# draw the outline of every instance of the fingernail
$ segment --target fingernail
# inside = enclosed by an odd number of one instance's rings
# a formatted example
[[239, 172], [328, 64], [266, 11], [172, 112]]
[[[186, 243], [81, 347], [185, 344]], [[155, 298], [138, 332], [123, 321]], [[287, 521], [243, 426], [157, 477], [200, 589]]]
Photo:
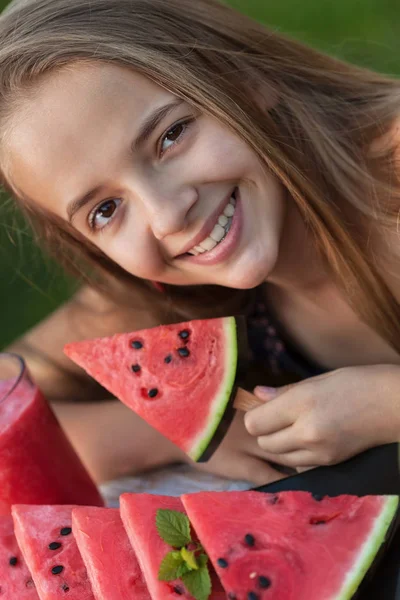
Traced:
[[274, 396], [278, 393], [278, 389], [273, 387], [261, 386], [256, 386], [255, 391], [256, 395], [257, 393], [264, 396], [270, 396], [268, 397]]

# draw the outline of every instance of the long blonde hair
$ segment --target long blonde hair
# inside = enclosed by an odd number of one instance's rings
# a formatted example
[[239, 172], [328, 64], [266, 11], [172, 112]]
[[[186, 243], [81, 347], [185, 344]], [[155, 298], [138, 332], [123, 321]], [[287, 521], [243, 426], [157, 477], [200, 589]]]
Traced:
[[[102, 61], [133, 69], [222, 122], [244, 140], [284, 185], [298, 207], [333, 278], [356, 313], [400, 353], [400, 306], [382, 276], [371, 249], [363, 240], [371, 227], [393, 227], [396, 222], [400, 196], [398, 180], [394, 169], [395, 149], [391, 147], [373, 156], [368, 150], [372, 142], [386, 132], [399, 114], [400, 81], [333, 58], [275, 31], [270, 30], [215, 0], [14, 0], [0, 17], [0, 123], [4, 130], [18, 103], [46, 74], [78, 61]], [[59, 219], [43, 212], [18, 195], [2, 168], [4, 184], [23, 205], [41, 240], [57, 249], [69, 267], [81, 272], [83, 260], [98, 272], [111, 274], [128, 285], [151, 293], [144, 283], [126, 273]], [[168, 285], [168, 295], [180, 312], [189, 316], [230, 311], [232, 290], [209, 288], [191, 290]], [[242, 305], [251, 293], [237, 292], [236, 300]], [[277, 98], [272, 108], [268, 108], [268, 97]], [[217, 310], [215, 300], [217, 291], [221, 301]], [[204, 306], [204, 297], [213, 301]]]

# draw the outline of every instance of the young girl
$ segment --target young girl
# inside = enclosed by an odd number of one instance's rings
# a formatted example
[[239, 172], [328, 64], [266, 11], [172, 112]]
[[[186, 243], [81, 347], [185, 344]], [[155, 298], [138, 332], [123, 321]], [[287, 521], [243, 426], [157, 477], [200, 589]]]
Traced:
[[74, 298], [11, 347], [24, 356], [92, 474], [101, 481], [186, 459], [179, 451], [117, 401], [111, 399], [61, 354], [65, 342], [187, 319], [246, 313], [253, 360], [248, 382], [265, 404], [237, 418], [214, 458], [202, 468], [229, 477], [263, 484], [281, 476], [271, 463], [299, 469], [339, 462], [369, 447], [400, 440], [400, 299], [398, 217], [400, 207], [398, 149], [400, 142], [400, 81], [331, 58], [258, 24], [213, 0], [14, 0], [0, 19], [0, 162], [3, 181], [35, 227], [40, 241], [51, 247], [57, 258], [86, 281]]

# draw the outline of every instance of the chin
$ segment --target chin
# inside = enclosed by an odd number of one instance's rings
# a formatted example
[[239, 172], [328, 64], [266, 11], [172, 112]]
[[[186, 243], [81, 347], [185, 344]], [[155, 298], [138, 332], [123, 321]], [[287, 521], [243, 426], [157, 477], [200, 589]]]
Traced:
[[274, 268], [278, 259], [278, 248], [267, 248], [263, 247], [250, 254], [243, 254], [236, 263], [226, 274], [226, 281], [220, 284], [237, 289], [252, 289], [262, 284], [267, 280]]
[[252, 289], [260, 285], [265, 282], [271, 271], [272, 270], [265, 265], [253, 266], [252, 268], [244, 270], [238, 270], [230, 275], [225, 283], [221, 284], [235, 289]]

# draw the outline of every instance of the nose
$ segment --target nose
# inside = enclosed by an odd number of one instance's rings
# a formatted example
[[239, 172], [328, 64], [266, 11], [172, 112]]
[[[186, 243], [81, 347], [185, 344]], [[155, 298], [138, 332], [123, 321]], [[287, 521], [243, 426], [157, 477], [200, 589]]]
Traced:
[[155, 186], [147, 186], [146, 193], [141, 195], [141, 200], [146, 209], [151, 229], [155, 237], [160, 241], [169, 236], [182, 231], [186, 228], [188, 215], [190, 210], [197, 201], [197, 190], [193, 187], [178, 188], [172, 186], [168, 188], [164, 186], [159, 188]]

